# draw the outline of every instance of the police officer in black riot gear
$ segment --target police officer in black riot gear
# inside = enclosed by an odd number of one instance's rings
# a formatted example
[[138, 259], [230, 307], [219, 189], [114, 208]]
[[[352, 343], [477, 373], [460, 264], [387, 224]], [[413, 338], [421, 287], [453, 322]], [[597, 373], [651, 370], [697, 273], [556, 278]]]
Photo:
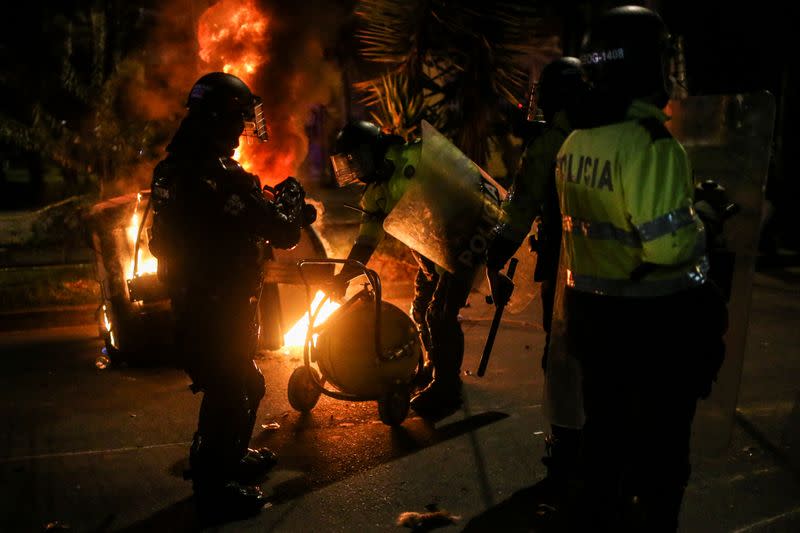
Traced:
[[[508, 198], [503, 204], [508, 221], [495, 229], [496, 236], [487, 250], [487, 272], [494, 299], [501, 304], [506, 299], [512, 284], [500, 271], [524, 241], [534, 220], [538, 220], [536, 235], [530, 237], [531, 250], [537, 254], [534, 280], [541, 283], [542, 323], [546, 336], [541, 365], [547, 377], [547, 361], [554, 307], [561, 241], [561, 216], [555, 182], [555, 165], [557, 152], [566, 138], [580, 120], [579, 109], [586, 92], [579, 59], [572, 57], [562, 57], [551, 62], [543, 68], [529, 100], [529, 119], [544, 118], [539, 134], [531, 139], [527, 145]], [[546, 494], [550, 508], [559, 508], [577, 477], [580, 441], [580, 430], [566, 425], [560, 420], [551, 420], [551, 431], [546, 440], [546, 456], [542, 459], [547, 467]], [[561, 389], [559, 383], [549, 378], [548, 394], [570, 397], [571, 391]], [[576, 405], [575, 409], [580, 410], [583, 406]]]
[[267, 199], [257, 177], [245, 171], [232, 157], [242, 134], [265, 142], [266, 132], [260, 101], [238, 77], [217, 71], [201, 77], [192, 88], [187, 102], [188, 112], [166, 150], [168, 154], [154, 169], [152, 188], [154, 216], [150, 246], [159, 263], [159, 277], [168, 287], [176, 326], [176, 342], [183, 367], [193, 381], [192, 390], [203, 394], [198, 423], [190, 451], [190, 474], [200, 510], [238, 515], [259, 511], [265, 500], [259, 487], [249, 485], [276, 463], [275, 454], [266, 448], [255, 450], [248, 448], [259, 403], [264, 395], [265, 381], [253, 358], [257, 340], [256, 314], [262, 279], [262, 263], [270, 246], [289, 249], [298, 243], [302, 226], [313, 221], [315, 213], [305, 202], [304, 190], [294, 178], [287, 178], [274, 189], [274, 198]]

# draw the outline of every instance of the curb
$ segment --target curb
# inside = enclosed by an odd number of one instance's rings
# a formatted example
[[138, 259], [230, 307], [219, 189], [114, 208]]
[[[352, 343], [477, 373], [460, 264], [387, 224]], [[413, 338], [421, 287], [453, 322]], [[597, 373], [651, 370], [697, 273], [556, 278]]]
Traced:
[[45, 328], [96, 324], [96, 312], [99, 305], [93, 304], [85, 305], [24, 309], [14, 311], [0, 312], [0, 332]]

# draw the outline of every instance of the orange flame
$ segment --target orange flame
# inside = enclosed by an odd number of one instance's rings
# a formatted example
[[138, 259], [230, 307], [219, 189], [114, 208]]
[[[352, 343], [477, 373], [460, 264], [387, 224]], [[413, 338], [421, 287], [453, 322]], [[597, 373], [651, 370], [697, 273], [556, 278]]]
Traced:
[[[302, 347], [305, 342], [310, 320], [308, 312], [284, 335], [284, 343], [286, 347]], [[317, 314], [315, 321], [315, 327], [325, 322], [330, 316], [335, 311], [340, 307], [340, 304], [327, 299]], [[318, 290], [311, 305], [311, 311], [316, 312], [326, 295], [321, 291]], [[317, 335], [313, 335], [313, 342], [316, 343]]]
[[[269, 60], [267, 52], [270, 42], [268, 33], [270, 21], [266, 15], [258, 10], [254, 0], [222, 0], [207, 9], [200, 17], [198, 27], [199, 56], [212, 70], [221, 70], [239, 77], [255, 92], [259, 73]], [[296, 147], [292, 143], [280, 142], [280, 151], [273, 145], [249, 144], [247, 139], [241, 138], [239, 147], [233, 156], [247, 170], [259, 176], [262, 182], [273, 184], [294, 173], [297, 162], [304, 147]], [[265, 108], [267, 119], [269, 124], [269, 109]]]
[[265, 54], [268, 43], [268, 19], [256, 8], [254, 0], [222, 0], [206, 10], [200, 17], [198, 26], [199, 56], [212, 67], [234, 75], [242, 79], [248, 86], [252, 86], [255, 73], [268, 59]]
[[[238, 76], [258, 95], [259, 76], [269, 61], [268, 50], [270, 43], [269, 33], [270, 21], [269, 17], [257, 9], [255, 0], [222, 0], [206, 10], [200, 18], [198, 28], [199, 54], [210, 70], [221, 70]], [[234, 156], [247, 170], [259, 176], [262, 182], [273, 185], [290, 175], [295, 175], [299, 162], [305, 157], [306, 143], [303, 124], [292, 116], [277, 116], [267, 97], [263, 105], [269, 128], [270, 121], [280, 121], [282, 133], [279, 138], [274, 138], [267, 144], [248, 144], [247, 139], [242, 138]]]
[[[138, 262], [135, 262], [135, 258], [131, 257], [126, 273], [126, 279], [132, 279], [134, 275], [139, 276], [143, 274], [151, 274], [157, 272], [157, 260], [149, 251], [146, 240], [146, 232], [142, 230], [138, 253]], [[141, 201], [141, 195], [137, 195], [137, 205], [131, 218], [129, 225], [126, 229], [126, 235], [132, 251], [135, 250], [137, 238], [139, 234], [140, 222], [139, 214]], [[136, 268], [134, 272], [134, 265]]]

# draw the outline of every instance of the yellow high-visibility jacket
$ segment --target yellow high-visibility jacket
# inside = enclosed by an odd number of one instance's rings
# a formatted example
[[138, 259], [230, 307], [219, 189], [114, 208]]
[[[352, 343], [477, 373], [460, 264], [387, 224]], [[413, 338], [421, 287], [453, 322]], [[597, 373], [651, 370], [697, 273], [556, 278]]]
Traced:
[[568, 272], [566, 284], [576, 290], [622, 297], [653, 297], [671, 294], [705, 283], [708, 267], [705, 251], [705, 235], [703, 226], [693, 208], [693, 181], [689, 161], [685, 151], [664, 126], [667, 116], [652, 104], [634, 100], [624, 121], [600, 127], [574, 131], [563, 144], [557, 156], [556, 181], [562, 215], [563, 243]]
[[360, 206], [365, 212], [362, 216], [358, 236], [355, 242], [375, 247], [381, 242], [385, 235], [383, 227], [383, 221], [399, 201], [405, 192], [410, 178], [415, 174], [421, 152], [421, 142], [414, 142], [402, 145], [394, 145], [389, 148], [385, 158], [393, 162], [395, 169], [389, 180], [370, 184], [366, 187], [361, 199]]

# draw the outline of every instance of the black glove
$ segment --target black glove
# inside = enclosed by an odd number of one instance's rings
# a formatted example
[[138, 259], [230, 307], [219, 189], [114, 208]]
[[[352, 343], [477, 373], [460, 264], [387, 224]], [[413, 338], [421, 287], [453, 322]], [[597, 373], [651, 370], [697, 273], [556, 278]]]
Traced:
[[274, 191], [275, 197], [273, 202], [284, 215], [291, 219], [299, 221], [303, 219], [302, 218], [305, 202], [305, 192], [301, 184], [293, 177], [288, 177], [274, 187]]
[[494, 304], [498, 307], [506, 305], [510, 299], [514, 288], [514, 283], [508, 276], [494, 269], [487, 268], [486, 272], [492, 297]]
[[342, 276], [343, 272], [334, 276], [333, 281], [329, 290], [328, 295], [332, 301], [340, 301], [345, 295], [349, 286], [350, 279], [346, 276]]
[[307, 227], [314, 223], [317, 218], [317, 212], [316, 208], [312, 204], [304, 203], [302, 210], [302, 226]]
[[493, 238], [487, 250], [486, 263], [487, 269], [498, 271], [504, 267], [511, 257], [515, 254], [521, 243], [510, 240], [501, 236], [495, 232], [496, 234]]

